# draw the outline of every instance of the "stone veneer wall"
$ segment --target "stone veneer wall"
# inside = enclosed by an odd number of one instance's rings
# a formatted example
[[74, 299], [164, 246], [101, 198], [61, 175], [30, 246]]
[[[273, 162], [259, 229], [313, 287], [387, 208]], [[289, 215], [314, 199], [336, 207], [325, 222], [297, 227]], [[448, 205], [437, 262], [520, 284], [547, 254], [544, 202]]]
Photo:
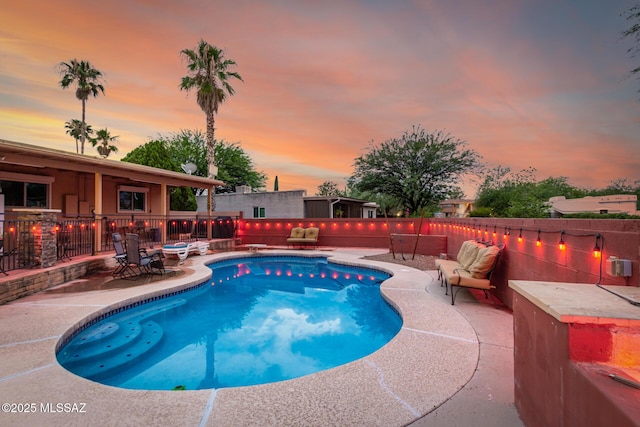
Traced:
[[103, 257], [86, 259], [88, 260], [66, 265], [59, 265], [49, 268], [36, 271], [30, 270], [26, 273], [14, 278], [10, 276], [1, 280], [0, 285], [0, 305], [10, 301], [42, 291], [54, 286], [80, 278], [88, 274], [111, 268], [108, 264], [112, 259], [112, 255]]

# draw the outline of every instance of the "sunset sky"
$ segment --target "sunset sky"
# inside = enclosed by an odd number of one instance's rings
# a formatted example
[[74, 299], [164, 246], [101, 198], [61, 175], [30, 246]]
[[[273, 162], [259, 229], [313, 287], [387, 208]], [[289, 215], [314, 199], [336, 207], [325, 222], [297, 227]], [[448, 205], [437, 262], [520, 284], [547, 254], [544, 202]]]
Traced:
[[[216, 138], [239, 143], [268, 177], [267, 189], [271, 191], [277, 174], [280, 190], [305, 189], [313, 196], [322, 182], [330, 179], [341, 185], [352, 172], [354, 159], [365, 151], [369, 144], [382, 142], [420, 125], [429, 131], [443, 131], [467, 142], [469, 147], [480, 153], [488, 167], [502, 165], [517, 171], [529, 167], [537, 168], [537, 178], [567, 176], [572, 185], [601, 189], [617, 178], [640, 179], [640, 81], [628, 73], [640, 64], [625, 51], [634, 44], [620, 35], [630, 25], [621, 15], [637, 2], [633, 0], [418, 0], [272, 1], [70, 0], [66, 1], [4, 0], [0, 17], [0, 138], [75, 152], [75, 141], [65, 133], [64, 121], [81, 117], [81, 105], [73, 90], [61, 90], [56, 64], [73, 59], [86, 60], [105, 74], [105, 95], [88, 99], [87, 122], [97, 129], [106, 127], [119, 138], [117, 159], [160, 134], [167, 136], [182, 129], [205, 130], [205, 115], [196, 104], [195, 95], [180, 91], [178, 86], [187, 69], [178, 52], [195, 47], [201, 38], [225, 51], [227, 57], [236, 61], [245, 83], [232, 81], [237, 93], [221, 106], [216, 122]], [[467, 197], [476, 196], [472, 184], [466, 183]], [[88, 144], [84, 152], [97, 157], [97, 151]]]

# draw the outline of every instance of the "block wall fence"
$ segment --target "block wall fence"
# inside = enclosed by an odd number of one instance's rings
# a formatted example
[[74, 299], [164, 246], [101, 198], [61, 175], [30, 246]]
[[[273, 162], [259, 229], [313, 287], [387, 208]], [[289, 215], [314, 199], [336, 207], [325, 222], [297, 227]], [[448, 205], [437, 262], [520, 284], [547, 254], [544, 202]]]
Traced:
[[[463, 241], [473, 239], [503, 244], [505, 248], [493, 275], [492, 282], [497, 288], [494, 294], [512, 308], [512, 292], [508, 286], [508, 280], [530, 280], [632, 286], [640, 286], [640, 220], [476, 218], [449, 219], [445, 218], [333, 219], [277, 219], [241, 219], [238, 225], [238, 235], [243, 244], [262, 243], [271, 246], [283, 246], [293, 227], [318, 227], [320, 231], [318, 245], [322, 247], [362, 247], [391, 249], [391, 241], [396, 252], [412, 253], [415, 247], [418, 254], [438, 256], [443, 253], [454, 260]], [[632, 261], [631, 277], [614, 277], [606, 274], [606, 260], [611, 256]], [[601, 249], [600, 257], [593, 256], [596, 245]], [[560, 239], [566, 244], [563, 250], [559, 248]], [[419, 232], [418, 245], [414, 243]]]

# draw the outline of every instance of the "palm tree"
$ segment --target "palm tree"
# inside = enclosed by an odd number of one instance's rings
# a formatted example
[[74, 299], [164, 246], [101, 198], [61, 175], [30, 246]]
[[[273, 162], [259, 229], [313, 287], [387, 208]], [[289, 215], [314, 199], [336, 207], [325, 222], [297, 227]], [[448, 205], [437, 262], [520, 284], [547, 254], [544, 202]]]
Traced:
[[111, 144], [117, 140], [118, 136], [111, 136], [107, 128], [101, 129], [96, 132], [96, 138], [90, 138], [93, 147], [97, 145], [97, 150], [101, 156], [105, 158], [109, 156], [110, 153], [119, 151], [115, 145]]
[[[76, 98], [82, 101], [82, 118], [81, 122], [84, 128], [85, 120], [85, 112], [86, 102], [90, 94], [96, 97], [101, 91], [104, 95], [104, 88], [101, 83], [102, 73], [98, 70], [92, 67], [88, 61], [79, 61], [73, 59], [69, 63], [63, 62], [58, 65], [59, 72], [62, 78], [59, 84], [64, 90], [76, 82]], [[81, 143], [81, 154], [84, 154], [84, 144], [87, 136], [87, 132], [83, 132], [80, 137]]]
[[76, 142], [76, 153], [78, 153], [78, 141], [81, 139], [82, 135], [89, 135], [93, 133], [92, 126], [85, 123], [84, 125], [79, 119], [73, 119], [65, 122], [66, 133], [73, 137]]
[[[225, 59], [223, 51], [201, 39], [195, 50], [185, 49], [180, 52], [182, 57], [187, 63], [189, 74], [181, 79], [180, 89], [188, 91], [195, 88], [197, 95], [197, 103], [205, 113], [207, 122], [206, 133], [206, 159], [208, 166], [208, 178], [214, 179], [216, 174], [216, 169], [214, 165], [214, 124], [219, 105], [227, 99], [228, 95], [233, 95], [235, 92], [228, 80], [233, 77], [243, 82], [241, 76], [236, 72], [230, 70], [236, 65], [235, 61]], [[209, 197], [209, 204], [213, 210], [213, 191]]]

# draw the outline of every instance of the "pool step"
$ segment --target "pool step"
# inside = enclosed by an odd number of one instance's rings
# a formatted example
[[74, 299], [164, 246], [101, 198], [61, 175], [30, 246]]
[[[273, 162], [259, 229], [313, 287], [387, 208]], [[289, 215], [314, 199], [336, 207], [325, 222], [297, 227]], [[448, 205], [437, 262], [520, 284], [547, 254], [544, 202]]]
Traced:
[[162, 339], [163, 335], [163, 331], [160, 325], [153, 321], [147, 319], [140, 327], [140, 332], [135, 339], [128, 341], [126, 345], [121, 345], [115, 352], [110, 349], [102, 354], [94, 353], [88, 357], [84, 357], [80, 354], [70, 362], [64, 364], [65, 367], [78, 375], [91, 379], [111, 373], [115, 370], [123, 369], [127, 365], [133, 362], [155, 347]]
[[143, 355], [160, 342], [164, 333], [161, 326], [149, 318], [162, 312], [176, 308], [185, 304], [185, 299], [177, 300], [151, 304], [148, 308], [139, 309], [134, 313], [115, 316], [115, 321], [107, 321], [95, 328], [89, 328], [81, 333], [61, 350], [57, 357], [62, 366], [79, 375], [91, 379], [98, 375], [102, 375], [115, 369], [120, 369]]

